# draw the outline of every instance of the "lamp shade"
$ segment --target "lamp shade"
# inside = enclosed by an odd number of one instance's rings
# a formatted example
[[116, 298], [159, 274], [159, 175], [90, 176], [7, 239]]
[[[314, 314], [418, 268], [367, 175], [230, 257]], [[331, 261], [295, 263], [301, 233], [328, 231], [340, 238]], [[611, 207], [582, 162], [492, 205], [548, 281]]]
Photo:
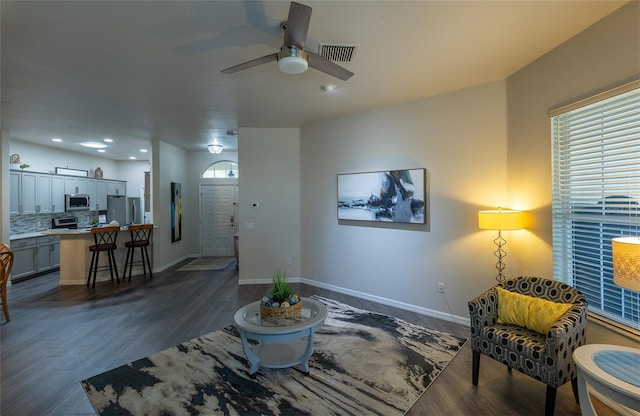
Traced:
[[614, 283], [619, 286], [628, 289], [636, 291], [640, 291], [640, 237], [619, 237], [612, 240], [612, 251], [613, 265]]
[[497, 210], [486, 210], [478, 212], [478, 224], [480, 229], [499, 230], [515, 230], [523, 228], [522, 211], [499, 209]]

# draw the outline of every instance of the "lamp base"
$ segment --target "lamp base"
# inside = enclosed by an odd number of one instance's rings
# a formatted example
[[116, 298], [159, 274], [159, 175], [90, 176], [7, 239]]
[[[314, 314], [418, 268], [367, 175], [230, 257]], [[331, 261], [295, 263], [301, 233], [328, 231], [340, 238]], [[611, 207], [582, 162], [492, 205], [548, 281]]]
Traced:
[[507, 255], [506, 251], [502, 248], [507, 244], [506, 240], [502, 237], [500, 229], [498, 232], [498, 237], [494, 241], [498, 248], [494, 253], [498, 260], [496, 266], [495, 266], [498, 272], [496, 279], [500, 284], [505, 280], [505, 276], [503, 272], [506, 266], [503, 260]]

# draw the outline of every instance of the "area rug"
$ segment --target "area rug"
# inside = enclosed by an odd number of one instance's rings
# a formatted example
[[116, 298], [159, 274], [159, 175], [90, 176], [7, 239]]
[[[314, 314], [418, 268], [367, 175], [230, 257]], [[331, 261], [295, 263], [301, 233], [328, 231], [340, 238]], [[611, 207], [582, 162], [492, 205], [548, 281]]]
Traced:
[[222, 270], [229, 266], [236, 259], [233, 257], [200, 257], [191, 261], [187, 264], [177, 269], [177, 271], [197, 271], [218, 270]]
[[403, 415], [466, 343], [466, 339], [442, 332], [421, 327], [393, 317], [356, 308], [330, 299], [314, 296], [328, 306], [328, 317], [316, 334], [313, 354], [309, 362], [310, 370], [307, 376], [299, 368], [277, 369], [261, 369], [252, 376], [248, 374], [248, 363], [243, 352], [238, 332], [234, 326], [199, 337], [179, 345], [82, 381], [82, 386], [98, 415], [364, 415]]

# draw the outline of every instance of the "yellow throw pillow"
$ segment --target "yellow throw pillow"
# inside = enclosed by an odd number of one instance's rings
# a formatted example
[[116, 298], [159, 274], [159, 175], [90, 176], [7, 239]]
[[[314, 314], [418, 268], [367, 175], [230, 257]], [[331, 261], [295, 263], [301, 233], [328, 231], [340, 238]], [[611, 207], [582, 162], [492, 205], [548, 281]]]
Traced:
[[498, 320], [501, 322], [526, 327], [529, 311], [529, 303], [527, 298], [531, 298], [530, 297], [511, 292], [497, 286], [498, 296]]
[[572, 304], [558, 303], [517, 293], [511, 292], [502, 288], [498, 287], [498, 315], [499, 321], [525, 327], [541, 334], [546, 335], [552, 325], [573, 306]]

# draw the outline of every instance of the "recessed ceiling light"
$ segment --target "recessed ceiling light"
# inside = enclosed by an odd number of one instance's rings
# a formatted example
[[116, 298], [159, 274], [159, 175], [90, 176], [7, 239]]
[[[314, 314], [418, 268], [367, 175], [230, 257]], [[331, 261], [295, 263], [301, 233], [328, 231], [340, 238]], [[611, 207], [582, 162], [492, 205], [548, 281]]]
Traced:
[[103, 149], [98, 149], [97, 151], [101, 153], [105, 153], [107, 151]]
[[328, 92], [332, 91], [336, 89], [336, 85], [334, 84], [322, 84], [320, 87], [323, 91]]
[[104, 141], [105, 142], [109, 143], [113, 142], [113, 139], [109, 138], [105, 138]]
[[140, 149], [140, 153], [141, 152], [145, 153], [148, 152], [148, 150], [143, 148], [144, 149]]
[[136, 157], [134, 156], [130, 156], [129, 159], [134, 160], [136, 160]]
[[106, 144], [98, 142], [85, 142], [81, 143], [82, 146], [91, 148], [102, 149], [108, 147]]
[[52, 141], [55, 142], [62, 142], [63, 140], [59, 138], [52, 138]]

